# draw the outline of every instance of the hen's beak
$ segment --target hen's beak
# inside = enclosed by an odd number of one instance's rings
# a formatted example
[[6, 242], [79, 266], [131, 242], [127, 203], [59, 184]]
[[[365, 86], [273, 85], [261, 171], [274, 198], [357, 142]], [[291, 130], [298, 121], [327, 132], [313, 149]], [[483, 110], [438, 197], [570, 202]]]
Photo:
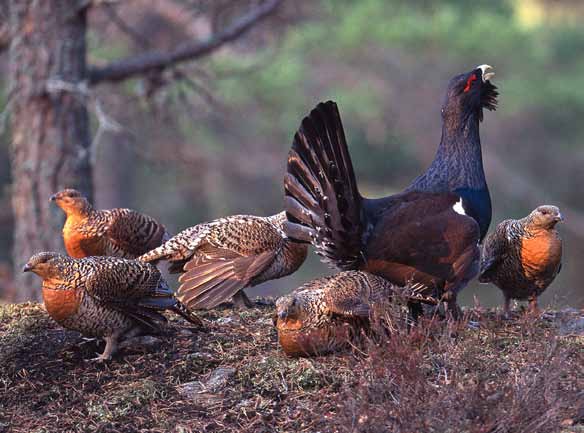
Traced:
[[490, 71], [494, 68], [492, 66], [485, 64], [476, 67], [482, 71], [482, 81], [485, 82], [489, 80], [493, 77], [494, 77], [495, 73], [495, 72]]

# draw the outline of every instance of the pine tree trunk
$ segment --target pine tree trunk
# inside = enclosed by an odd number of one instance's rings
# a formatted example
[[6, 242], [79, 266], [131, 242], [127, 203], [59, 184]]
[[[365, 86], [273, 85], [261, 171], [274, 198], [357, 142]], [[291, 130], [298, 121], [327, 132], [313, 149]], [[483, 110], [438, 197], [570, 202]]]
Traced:
[[92, 191], [92, 180], [89, 153], [90, 137], [88, 113], [82, 85], [86, 77], [86, 20], [85, 1], [73, 0], [10, 0], [11, 41], [10, 50], [10, 80], [12, 96], [11, 115], [12, 142], [11, 147], [12, 169], [12, 203], [15, 223], [13, 256], [19, 300], [40, 299], [39, 278], [21, 272], [21, 268], [32, 254], [45, 250], [63, 251], [61, 232], [63, 217], [61, 212], [48, 202], [50, 195], [66, 186], [76, 188], [90, 195]]

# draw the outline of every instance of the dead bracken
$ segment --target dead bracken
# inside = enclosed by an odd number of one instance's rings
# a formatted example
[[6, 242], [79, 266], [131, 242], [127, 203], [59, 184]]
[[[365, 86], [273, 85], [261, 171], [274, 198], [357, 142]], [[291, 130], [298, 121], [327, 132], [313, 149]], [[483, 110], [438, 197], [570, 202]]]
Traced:
[[100, 365], [89, 361], [101, 347], [94, 341], [84, 341], [79, 334], [63, 330], [48, 317], [42, 305], [32, 303], [0, 306], [0, 432], [108, 431], [141, 432], [423, 432], [584, 432], [584, 338], [582, 328], [583, 310], [550, 311], [543, 320], [521, 315], [506, 322], [490, 311], [466, 310], [467, 318], [480, 323], [480, 327], [431, 321], [413, 329], [364, 343], [347, 353], [307, 359], [286, 357], [278, 346], [276, 333], [272, 323], [273, 305], [266, 302], [244, 313], [222, 308], [201, 314], [207, 324], [204, 331], [189, 327], [182, 319], [171, 319], [163, 334], [122, 347], [113, 361]]

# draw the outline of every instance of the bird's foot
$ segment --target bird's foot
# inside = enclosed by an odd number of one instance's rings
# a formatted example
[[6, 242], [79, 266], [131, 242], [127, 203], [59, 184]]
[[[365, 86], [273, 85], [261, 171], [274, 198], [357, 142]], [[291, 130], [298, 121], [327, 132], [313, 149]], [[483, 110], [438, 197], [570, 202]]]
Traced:
[[88, 360], [93, 362], [100, 363], [104, 363], [111, 360], [112, 359], [111, 355], [107, 355], [104, 353], [101, 354], [97, 353], [96, 353], [98, 356], [94, 358], [91, 358]]

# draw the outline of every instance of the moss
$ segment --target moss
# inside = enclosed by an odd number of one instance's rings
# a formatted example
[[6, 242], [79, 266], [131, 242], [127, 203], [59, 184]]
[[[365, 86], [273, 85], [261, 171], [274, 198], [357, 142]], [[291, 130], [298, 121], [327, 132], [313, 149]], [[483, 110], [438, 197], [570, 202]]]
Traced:
[[[584, 377], [583, 340], [577, 335], [560, 335], [558, 329], [566, 324], [565, 315], [554, 321], [531, 321], [522, 317], [503, 322], [490, 312], [471, 312], [472, 318], [481, 324], [477, 330], [435, 322], [360, 345], [352, 352], [309, 359], [290, 359], [279, 350], [271, 319], [271, 305], [240, 312], [223, 309], [202, 313], [207, 325], [203, 331], [188, 327], [182, 319], [171, 317], [159, 348], [146, 353], [126, 348], [108, 364], [89, 362], [98, 348], [95, 342], [85, 343], [77, 333], [64, 331], [46, 315], [41, 305], [27, 304], [0, 307], [0, 358], [3, 362], [0, 379], [0, 429], [18, 432], [75, 431], [223, 431], [230, 432], [263, 431], [383, 431], [401, 419], [401, 431], [412, 431], [415, 424], [419, 431], [475, 431], [478, 425], [494, 426], [497, 419], [520, 426], [524, 419], [540, 422], [554, 431], [583, 431], [583, 422], [574, 408], [584, 407], [577, 377]], [[224, 368], [236, 371], [211, 389], [206, 387], [219, 370]], [[195, 394], [179, 392], [188, 383], [193, 383]], [[410, 426], [406, 421], [412, 419], [420, 421]], [[542, 420], [538, 413], [551, 415]], [[550, 409], [542, 409], [547, 401]]]

